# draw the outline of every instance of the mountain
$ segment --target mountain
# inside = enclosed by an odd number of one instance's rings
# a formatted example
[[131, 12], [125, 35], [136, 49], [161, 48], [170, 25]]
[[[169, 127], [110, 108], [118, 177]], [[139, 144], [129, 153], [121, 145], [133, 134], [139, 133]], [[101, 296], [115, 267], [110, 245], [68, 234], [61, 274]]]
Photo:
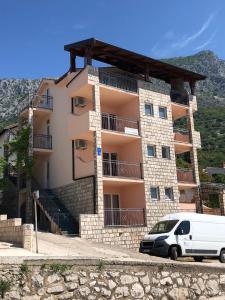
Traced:
[[[211, 51], [203, 51], [191, 56], [170, 58], [162, 60], [171, 64], [206, 75], [207, 79], [198, 83], [197, 86], [196, 91], [198, 99], [199, 109], [195, 116], [195, 128], [201, 132], [203, 150], [199, 152], [199, 163], [201, 168], [205, 168], [207, 166], [221, 166], [224, 161], [225, 163], [225, 61], [218, 58], [216, 54]], [[19, 105], [21, 102], [25, 102], [29, 99], [28, 94], [34, 93], [38, 86], [40, 80], [18, 79], [2, 79], [0, 82], [0, 126], [16, 120], [16, 116], [18, 112]], [[156, 83], [156, 89], [159, 85], [159, 81], [152, 81]], [[166, 87], [161, 83], [162, 88]]]
[[208, 51], [202, 51], [196, 54], [191, 56], [181, 57], [177, 57], [169, 59], [163, 60], [171, 64], [193, 71], [207, 76], [206, 80], [198, 82], [197, 85], [197, 90], [198, 102], [200, 106], [225, 106], [225, 60], [219, 59], [212, 51], [206, 50]]
[[26, 102], [29, 98], [29, 94], [32, 95], [36, 90], [40, 82], [40, 80], [39, 79], [35, 80], [25, 79], [0, 79], [0, 124], [4, 124], [15, 120], [22, 103]]

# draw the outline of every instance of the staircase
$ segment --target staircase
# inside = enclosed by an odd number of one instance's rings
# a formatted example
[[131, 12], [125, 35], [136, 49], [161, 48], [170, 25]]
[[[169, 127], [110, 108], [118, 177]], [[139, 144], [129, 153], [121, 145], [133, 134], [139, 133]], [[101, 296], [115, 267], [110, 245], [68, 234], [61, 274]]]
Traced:
[[69, 236], [73, 236], [78, 235], [79, 231], [79, 227], [78, 224], [69, 212], [51, 190], [39, 190], [39, 199], [37, 200], [37, 204], [38, 204], [40, 208], [47, 218], [56, 229], [57, 232], [61, 234]]

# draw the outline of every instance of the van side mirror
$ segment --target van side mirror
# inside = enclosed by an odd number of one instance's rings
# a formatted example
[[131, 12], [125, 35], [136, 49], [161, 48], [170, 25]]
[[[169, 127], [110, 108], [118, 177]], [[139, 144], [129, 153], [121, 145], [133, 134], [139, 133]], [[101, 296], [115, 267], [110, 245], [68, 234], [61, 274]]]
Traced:
[[180, 227], [178, 227], [175, 231], [175, 233], [173, 234], [178, 235], [183, 235], [183, 229]]

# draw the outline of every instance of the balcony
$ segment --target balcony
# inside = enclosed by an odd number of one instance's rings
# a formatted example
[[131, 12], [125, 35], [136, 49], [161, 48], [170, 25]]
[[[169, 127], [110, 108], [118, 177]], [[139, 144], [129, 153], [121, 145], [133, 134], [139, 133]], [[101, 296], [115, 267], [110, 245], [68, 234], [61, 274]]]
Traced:
[[38, 101], [37, 99], [37, 103], [36, 107], [39, 108], [51, 110], [53, 110], [53, 97], [51, 96], [43, 95], [39, 97], [37, 97]]
[[34, 150], [39, 151], [47, 151], [52, 150], [52, 137], [51, 135], [35, 134], [34, 133], [33, 140], [33, 146]]
[[187, 106], [189, 106], [189, 102], [193, 99], [193, 96], [188, 94], [188, 92], [184, 90], [184, 91], [173, 90], [173, 88], [170, 92], [170, 97], [172, 102], [175, 103]]
[[139, 208], [141, 209], [133, 208], [117, 208], [113, 209], [109, 208], [111, 209], [104, 209], [104, 222], [105, 226], [110, 227], [122, 227], [141, 226], [145, 226], [146, 222], [145, 221], [145, 209]]
[[103, 176], [112, 177], [118, 177], [134, 179], [141, 179], [143, 178], [142, 173], [142, 164], [140, 163], [129, 162], [119, 161], [113, 161], [103, 160]]
[[174, 138], [175, 142], [184, 143], [191, 143], [190, 135], [188, 130], [183, 129], [175, 127], [173, 131], [174, 131]]
[[195, 172], [191, 169], [177, 169], [177, 176], [178, 184], [184, 187], [187, 186], [196, 186], [195, 178], [194, 173]]
[[139, 125], [138, 121], [130, 120], [125, 118], [119, 117], [114, 114], [108, 113], [102, 113], [102, 129], [105, 130], [109, 130], [111, 131], [123, 133], [138, 136], [139, 134]]
[[110, 73], [103, 71], [99, 70], [99, 82], [105, 85], [120, 89], [126, 91], [134, 93], [137, 93], [137, 80], [134, 79], [130, 77], [116, 74]]

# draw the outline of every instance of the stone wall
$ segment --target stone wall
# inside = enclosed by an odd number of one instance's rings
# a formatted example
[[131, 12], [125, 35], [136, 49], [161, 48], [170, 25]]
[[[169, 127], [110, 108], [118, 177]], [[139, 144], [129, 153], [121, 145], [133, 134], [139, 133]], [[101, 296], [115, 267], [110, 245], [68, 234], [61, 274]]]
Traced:
[[98, 242], [102, 242], [106, 244], [116, 245], [120, 245], [127, 248], [138, 248], [142, 239], [147, 232], [147, 227], [124, 227], [126, 228], [118, 227], [114, 227], [108, 228], [103, 226], [100, 220], [98, 215], [80, 215], [80, 237], [85, 239], [89, 239]]
[[87, 300], [108, 299], [129, 299], [160, 300], [180, 300], [209, 299], [214, 296], [221, 295], [225, 295], [225, 268], [222, 266], [211, 266], [189, 263], [191, 264], [175, 263], [165, 263], [137, 262], [113, 261], [79, 260], [51, 260], [27, 261], [23, 263], [23, 268], [18, 264], [5, 264], [1, 261], [0, 270], [0, 276], [2, 280], [8, 280], [11, 284], [11, 290], [5, 295], [5, 299], [11, 299], [38, 300], [47, 299], [51, 300], [56, 299], [83, 299]]
[[74, 218], [79, 222], [79, 214], [93, 214], [95, 210], [95, 196], [94, 198], [95, 190], [95, 180], [94, 176], [84, 177], [85, 178], [76, 179], [73, 183], [54, 189], [53, 191], [57, 196], [61, 202], [69, 211]]
[[7, 215], [0, 215], [0, 241], [3, 242], [7, 242], [15, 244], [24, 248], [32, 252], [33, 234], [33, 225], [31, 224], [27, 224], [21, 225], [22, 220], [19, 218], [11, 219], [7, 219]]
[[[170, 95], [162, 94], [147, 89], [144, 82], [140, 81], [138, 82], [139, 88], [139, 102], [140, 128], [142, 139], [143, 169], [145, 184], [146, 213], [147, 217], [147, 223], [149, 230], [163, 215], [176, 212], [178, 208], [179, 198], [177, 179], [176, 160], [175, 155], [174, 142], [173, 125]], [[152, 201], [150, 198], [150, 187], [159, 187], [160, 200], [156, 201]], [[162, 158], [161, 146], [166, 146], [170, 147], [170, 160]], [[149, 103], [153, 104], [154, 112], [154, 116], [145, 115], [145, 104]], [[173, 200], [169, 201], [165, 199], [165, 187], [173, 188]], [[154, 145], [156, 148], [156, 157], [148, 157], [147, 150], [147, 145]], [[167, 118], [165, 119], [160, 118], [158, 114], [159, 106], [166, 107], [167, 109]]]

